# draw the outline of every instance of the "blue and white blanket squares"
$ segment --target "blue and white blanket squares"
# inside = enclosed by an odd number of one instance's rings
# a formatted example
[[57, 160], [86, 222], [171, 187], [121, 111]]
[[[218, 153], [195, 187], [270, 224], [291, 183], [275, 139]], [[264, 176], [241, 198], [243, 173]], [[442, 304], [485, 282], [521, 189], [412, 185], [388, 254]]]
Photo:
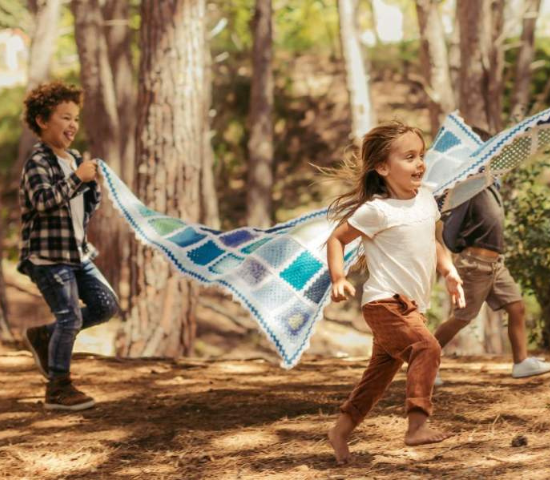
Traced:
[[[317, 321], [323, 317], [323, 310], [330, 301], [330, 280], [327, 263], [325, 244], [335, 225], [327, 220], [327, 209], [318, 210], [268, 229], [246, 227], [224, 232], [170, 217], [146, 207], [103, 161], [99, 161], [105, 186], [112, 201], [141, 242], [160, 251], [179, 273], [204, 285], [217, 285], [230, 294], [247, 309], [273, 344], [282, 359], [281, 366], [291, 368], [297, 364], [303, 352], [307, 349]], [[440, 208], [448, 210], [469, 199], [492, 182], [492, 175], [502, 175], [542, 148], [550, 144], [550, 109], [524, 121], [483, 143], [455, 112], [448, 116], [426, 156], [427, 171], [424, 178], [426, 184], [440, 201]], [[356, 260], [361, 242], [357, 240], [346, 247], [345, 266], [347, 270]]]
[[[217, 231], [198, 224], [189, 223], [177, 218], [172, 218], [149, 209], [138, 199], [104, 162], [100, 162], [104, 183], [115, 206], [129, 224], [140, 241], [162, 252], [178, 272], [205, 285], [217, 285], [230, 294], [247, 309], [273, 344], [281, 357], [283, 367], [290, 368], [297, 364], [301, 355], [307, 348], [316, 323], [322, 316], [324, 308], [330, 300], [330, 281], [327, 264], [325, 243], [334, 227], [328, 220], [326, 209], [315, 211], [291, 221], [264, 230], [246, 227], [226, 232]], [[358, 242], [347, 247], [345, 264], [347, 269], [354, 263]]]
[[533, 155], [550, 146], [550, 109], [546, 109], [499, 133], [484, 143], [456, 112], [449, 114], [437, 134], [432, 145], [426, 154], [425, 159], [427, 170], [422, 181], [432, 189], [442, 211], [451, 210], [472, 197], [494, 182], [495, 177], [501, 177]]

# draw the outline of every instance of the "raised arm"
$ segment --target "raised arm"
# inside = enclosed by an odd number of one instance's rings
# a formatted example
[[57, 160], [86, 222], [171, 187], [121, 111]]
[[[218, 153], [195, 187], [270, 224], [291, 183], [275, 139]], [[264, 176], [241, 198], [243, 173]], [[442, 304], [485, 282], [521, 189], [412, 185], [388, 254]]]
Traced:
[[23, 185], [27, 192], [31, 203], [39, 214], [48, 214], [58, 209], [61, 205], [69, 202], [73, 197], [82, 192], [81, 188], [84, 183], [93, 181], [96, 175], [97, 166], [94, 162], [90, 161], [83, 162], [76, 171], [67, 177], [57, 181], [53, 182], [47, 167], [43, 163], [38, 160], [31, 159], [26, 163], [23, 179]]

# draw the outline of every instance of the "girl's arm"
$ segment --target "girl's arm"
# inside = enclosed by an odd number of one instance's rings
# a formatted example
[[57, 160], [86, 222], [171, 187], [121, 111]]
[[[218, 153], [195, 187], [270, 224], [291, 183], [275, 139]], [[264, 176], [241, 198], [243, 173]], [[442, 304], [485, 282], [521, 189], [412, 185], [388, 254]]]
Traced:
[[462, 284], [463, 283], [452, 261], [451, 255], [449, 253], [441, 243], [436, 238], [437, 264], [437, 271], [445, 278], [447, 290], [451, 296], [453, 303], [459, 308], [464, 308], [466, 304]]
[[347, 299], [348, 295], [355, 296], [355, 289], [351, 283], [347, 281], [344, 269], [344, 247], [361, 235], [361, 232], [353, 227], [346, 221], [334, 230], [327, 242], [327, 254], [328, 266], [332, 284], [332, 301], [339, 302]]

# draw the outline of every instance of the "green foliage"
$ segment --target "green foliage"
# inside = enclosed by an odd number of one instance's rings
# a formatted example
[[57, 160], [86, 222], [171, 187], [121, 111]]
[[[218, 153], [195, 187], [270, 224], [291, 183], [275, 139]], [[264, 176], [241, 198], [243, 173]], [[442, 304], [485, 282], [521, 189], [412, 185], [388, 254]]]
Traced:
[[[513, 275], [520, 283], [526, 292], [534, 294], [541, 307], [542, 313], [538, 326], [542, 332], [550, 330], [550, 290], [549, 286], [550, 272], [550, 201], [548, 194], [548, 186], [541, 181], [543, 175], [550, 171], [550, 162], [543, 159], [532, 164], [516, 170], [507, 176], [503, 195], [505, 199], [506, 221], [507, 265]], [[547, 344], [547, 340], [543, 338], [543, 343]]]
[[[279, 52], [291, 52], [295, 54], [315, 51], [319, 53], [334, 53], [339, 50], [338, 27], [338, 15], [336, 2], [325, 0], [305, 0], [298, 2], [287, 0], [275, 0], [273, 4], [273, 38], [275, 54]], [[234, 0], [209, 5], [209, 31], [215, 31], [218, 25], [224, 26], [210, 41], [210, 46], [214, 58], [222, 53], [233, 56], [239, 53], [250, 53], [253, 44], [252, 31], [252, 24], [255, 6], [254, 0]]]
[[279, 0], [274, 2], [275, 13], [274, 17], [275, 31], [274, 39], [276, 47], [295, 52], [305, 52], [313, 49], [333, 52], [339, 50], [338, 27], [338, 14], [336, 2], [324, 0], [310, 0], [298, 2], [286, 0]]
[[27, 2], [20, 0], [0, 0], [0, 29], [5, 28], [19, 28], [27, 32], [28, 32], [32, 24], [32, 19], [30, 14], [27, 9]]
[[212, 32], [221, 24], [223, 27], [214, 37], [210, 38], [210, 46], [213, 57], [223, 53], [235, 54], [239, 52], [247, 52], [251, 50], [252, 46], [251, 21], [253, 16], [254, 8], [254, 0], [234, 0], [227, 2], [221, 2], [209, 5], [209, 24], [208, 29]]

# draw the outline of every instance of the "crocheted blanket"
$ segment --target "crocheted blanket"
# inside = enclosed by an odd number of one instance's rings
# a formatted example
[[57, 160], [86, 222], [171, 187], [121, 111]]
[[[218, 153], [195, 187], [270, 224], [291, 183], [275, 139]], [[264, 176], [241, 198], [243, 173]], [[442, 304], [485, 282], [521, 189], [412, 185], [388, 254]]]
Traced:
[[446, 118], [425, 158], [427, 169], [423, 182], [432, 189], [437, 199], [441, 211], [451, 210], [472, 197], [494, 182], [495, 177], [501, 177], [533, 155], [550, 146], [550, 109], [546, 109], [505, 130], [484, 142], [480, 138], [455, 111]]
[[[327, 264], [325, 243], [334, 227], [327, 219], [327, 209], [315, 211], [268, 229], [246, 227], [224, 232], [168, 216], [147, 208], [129, 189], [105, 163], [100, 161], [100, 166], [108, 193], [116, 208], [126, 220], [140, 241], [162, 252], [178, 272], [205, 285], [217, 285], [230, 294], [248, 310], [272, 343], [281, 357], [283, 367], [291, 368], [297, 364], [302, 354], [307, 348], [316, 323], [322, 317], [324, 307], [330, 302], [330, 280]], [[491, 183], [489, 175], [501, 175], [550, 142], [550, 110], [547, 110], [496, 136], [484, 144], [456, 113], [449, 115], [426, 156], [427, 170], [425, 182], [440, 199], [440, 208], [449, 209], [470, 198]], [[359, 239], [346, 247], [345, 264], [346, 270], [355, 262], [360, 244]]]
[[[325, 243], [334, 227], [327, 219], [327, 209], [315, 211], [268, 229], [246, 227], [224, 232], [164, 215], [146, 207], [104, 162], [99, 163], [109, 195], [115, 206], [128, 223], [140, 241], [162, 252], [178, 272], [205, 285], [217, 285], [230, 294], [248, 310], [272, 343], [281, 357], [283, 367], [290, 368], [297, 364], [301, 355], [307, 348], [316, 323], [322, 316], [323, 309], [330, 300], [330, 280], [327, 265]], [[354, 263], [358, 242], [347, 246], [345, 257], [346, 269]]]

